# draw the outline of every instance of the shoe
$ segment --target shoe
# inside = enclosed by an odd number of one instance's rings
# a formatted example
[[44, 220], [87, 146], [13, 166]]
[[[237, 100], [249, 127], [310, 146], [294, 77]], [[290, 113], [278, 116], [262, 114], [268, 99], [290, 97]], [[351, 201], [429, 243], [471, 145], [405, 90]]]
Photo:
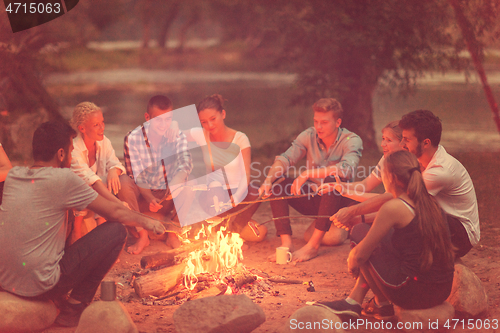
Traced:
[[78, 326], [79, 320], [82, 313], [88, 305], [84, 303], [72, 304], [66, 301], [61, 305], [60, 312], [55, 321], [59, 326], [70, 327], [74, 327]]
[[320, 306], [329, 310], [338, 315], [346, 315], [358, 318], [361, 316], [361, 312], [362, 308], [359, 304], [352, 305], [345, 300], [336, 300], [338, 301], [326, 302], [315, 302], [312, 306]]
[[365, 316], [369, 317], [373, 317], [379, 320], [388, 320], [393, 318], [394, 316], [394, 309], [392, 304], [385, 305], [381, 306], [378, 306], [375, 301], [375, 298], [372, 298], [365, 304], [363, 309], [361, 313]]

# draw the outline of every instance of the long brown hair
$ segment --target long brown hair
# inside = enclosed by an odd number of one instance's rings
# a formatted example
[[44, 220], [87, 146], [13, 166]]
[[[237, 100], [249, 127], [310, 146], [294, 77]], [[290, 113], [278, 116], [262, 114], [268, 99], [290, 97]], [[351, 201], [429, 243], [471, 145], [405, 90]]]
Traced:
[[454, 249], [449, 235], [449, 231], [444, 213], [434, 197], [429, 194], [425, 186], [417, 158], [412, 154], [404, 150], [393, 152], [385, 159], [385, 172], [389, 173], [395, 176], [397, 184], [403, 188], [415, 204], [415, 212], [418, 225], [423, 241], [422, 253], [420, 259], [420, 266], [423, 271], [428, 270], [435, 259], [443, 259], [449, 262], [453, 263], [454, 255]]

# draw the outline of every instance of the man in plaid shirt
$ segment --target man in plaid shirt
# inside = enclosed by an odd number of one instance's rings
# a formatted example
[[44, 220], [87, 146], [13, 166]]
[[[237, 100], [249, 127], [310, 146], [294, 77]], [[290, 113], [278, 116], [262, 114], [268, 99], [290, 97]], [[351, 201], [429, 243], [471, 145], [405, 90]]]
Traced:
[[[177, 213], [180, 218], [186, 213], [191, 201], [188, 197], [191, 191], [183, 190], [175, 190], [185, 183], [193, 167], [185, 135], [180, 131], [176, 137], [170, 138], [168, 134], [172, 120], [172, 103], [166, 96], [158, 95], [150, 98], [145, 115], [146, 123], [129, 132], [125, 137], [124, 144], [124, 155], [126, 171], [129, 178], [122, 184], [122, 188], [118, 195], [121, 200], [126, 202], [132, 210], [140, 211], [140, 207], [148, 206], [149, 211], [154, 212], [168, 213], [174, 208], [173, 199], [165, 200], [171, 193], [173, 198], [179, 198], [175, 202]], [[148, 231], [138, 228], [139, 240], [126, 250], [133, 254], [139, 254], [149, 243]], [[174, 247], [180, 246], [180, 242], [175, 234], [169, 232], [167, 243]]]

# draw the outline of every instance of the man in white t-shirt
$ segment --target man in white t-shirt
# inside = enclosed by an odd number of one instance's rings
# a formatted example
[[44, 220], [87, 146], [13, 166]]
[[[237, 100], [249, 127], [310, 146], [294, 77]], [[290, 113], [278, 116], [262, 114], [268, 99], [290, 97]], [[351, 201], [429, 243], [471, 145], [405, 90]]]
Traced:
[[[33, 150], [34, 164], [30, 167], [15, 167], [11, 169], [5, 181], [4, 196], [0, 211], [0, 288], [15, 295], [35, 299], [53, 299], [61, 311], [55, 322], [63, 326], [76, 326], [83, 310], [92, 300], [101, 281], [116, 261], [124, 245], [127, 233], [122, 224], [142, 227], [162, 235], [166, 228], [160, 222], [136, 213], [118, 203], [110, 201], [99, 195], [80, 178], [70, 170], [74, 131], [67, 123], [49, 122], [41, 125], [35, 132], [33, 138]], [[88, 208], [106, 218], [108, 222], [100, 225], [70, 246], [65, 247], [68, 225], [66, 212], [70, 209], [82, 210]], [[70, 297], [66, 297], [71, 290]]]
[[[429, 110], [417, 110], [404, 115], [399, 124], [402, 130], [403, 139], [400, 144], [403, 148], [412, 153], [417, 157], [421, 166], [422, 175], [427, 189], [436, 199], [446, 213], [451, 234], [452, 242], [458, 249], [457, 256], [461, 257], [468, 253], [472, 247], [477, 244], [480, 238], [480, 231], [477, 200], [472, 180], [464, 166], [452, 156], [447, 153], [443, 146], [439, 145], [442, 130], [441, 121]], [[390, 193], [384, 193], [359, 204], [342, 209], [330, 218], [335, 225], [350, 228], [360, 220], [354, 217], [375, 212], [387, 201], [393, 198]]]
[[472, 181], [465, 167], [456, 159], [447, 153], [444, 147], [439, 144], [441, 137], [442, 128], [440, 119], [428, 110], [417, 110], [403, 116], [399, 124], [403, 132], [402, 147], [416, 156], [421, 164], [423, 178], [429, 193], [434, 196], [448, 216], [448, 220], [453, 244], [458, 248], [457, 255], [461, 257], [468, 253], [472, 247], [477, 244], [480, 238], [480, 231], [477, 199]]

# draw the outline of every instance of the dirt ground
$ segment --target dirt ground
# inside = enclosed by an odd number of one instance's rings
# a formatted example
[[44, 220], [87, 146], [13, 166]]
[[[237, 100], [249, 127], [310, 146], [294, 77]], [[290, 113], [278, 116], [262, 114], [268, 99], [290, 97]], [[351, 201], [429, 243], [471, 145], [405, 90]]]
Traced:
[[[349, 251], [349, 241], [338, 247], [322, 247], [317, 258], [303, 263], [280, 265], [266, 261], [267, 256], [275, 251], [280, 244], [279, 239], [275, 236], [275, 230], [273, 224], [268, 222], [269, 232], [261, 243], [248, 243], [248, 249], [244, 251], [243, 263], [247, 268], [260, 270], [270, 275], [313, 282], [316, 292], [308, 292], [305, 285], [290, 285], [271, 283], [273, 289], [262, 298], [253, 300], [265, 311], [266, 321], [253, 332], [282, 332], [289, 323], [289, 317], [300, 308], [306, 306], [306, 301], [333, 300], [346, 297], [354, 284], [354, 280], [347, 274], [346, 261]], [[141, 255], [131, 255], [123, 251], [118, 262], [108, 274], [107, 279], [112, 279], [123, 285], [117, 287], [117, 296], [123, 303], [140, 332], [176, 332], [172, 316], [179, 305], [164, 306], [158, 305], [145, 305], [127, 281], [131, 276], [131, 272], [140, 268]], [[496, 248], [479, 245], [463, 258], [464, 263], [476, 273], [483, 283], [489, 297], [489, 314], [484, 318], [500, 319], [500, 265], [496, 260], [499, 256], [499, 252]], [[309, 219], [292, 219], [296, 247], [306, 243], [300, 236], [312, 220]], [[262, 205], [254, 216], [255, 221], [267, 221], [271, 216], [269, 202]], [[151, 245], [142, 254], [151, 254], [168, 249], [162, 241], [152, 241]], [[75, 332], [74, 328], [51, 327], [43, 333], [63, 333]], [[487, 330], [466, 330], [470, 332], [484, 332]], [[365, 329], [353, 331], [371, 332]], [[380, 332], [384, 330], [374, 330], [372, 332]]]

